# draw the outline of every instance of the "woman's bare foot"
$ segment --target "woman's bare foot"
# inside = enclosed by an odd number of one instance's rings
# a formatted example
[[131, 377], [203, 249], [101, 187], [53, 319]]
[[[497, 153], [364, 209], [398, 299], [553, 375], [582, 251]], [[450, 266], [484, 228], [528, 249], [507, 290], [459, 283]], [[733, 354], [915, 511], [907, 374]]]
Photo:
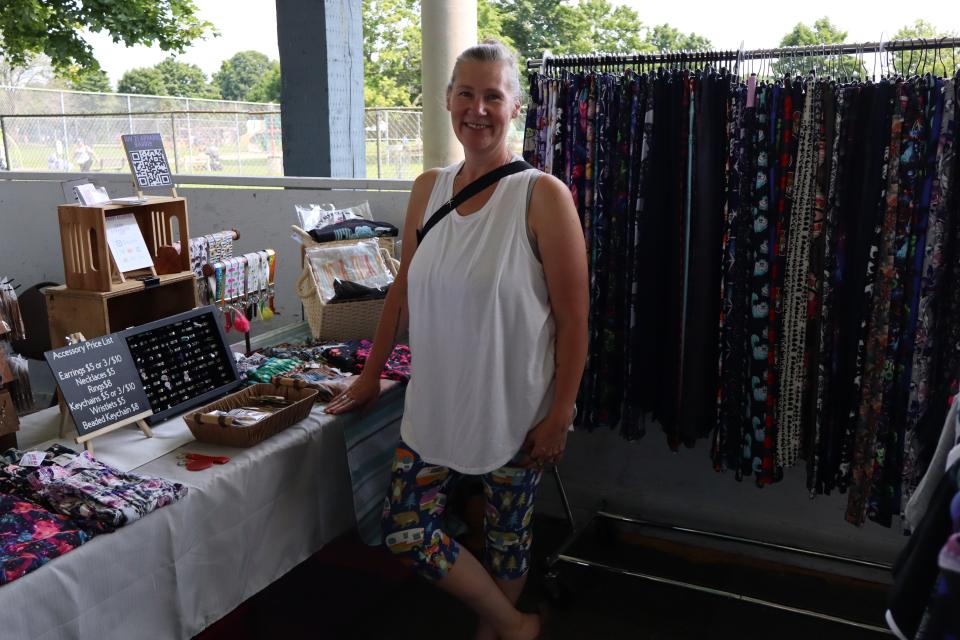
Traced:
[[481, 619], [478, 624], [473, 640], [499, 640], [499, 636], [493, 626]]
[[501, 637], [502, 640], [536, 640], [540, 635], [541, 630], [540, 625], [540, 615], [531, 613], [521, 613], [521, 625], [515, 630], [508, 633], [504, 633]]

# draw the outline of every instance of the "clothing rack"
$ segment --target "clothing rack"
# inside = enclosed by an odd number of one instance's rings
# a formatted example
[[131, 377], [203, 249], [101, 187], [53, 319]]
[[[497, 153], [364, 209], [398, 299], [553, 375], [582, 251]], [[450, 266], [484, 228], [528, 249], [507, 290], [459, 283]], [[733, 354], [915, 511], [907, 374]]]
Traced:
[[761, 60], [852, 55], [861, 56], [868, 53], [883, 54], [906, 51], [924, 51], [960, 48], [960, 37], [942, 37], [934, 39], [913, 39], [859, 43], [829, 44], [747, 50], [725, 50], [681, 51], [647, 54], [642, 53], [622, 54], [599, 53], [552, 56], [527, 61], [527, 70], [571, 68], [578, 69], [598, 66], [602, 68], [623, 68], [639, 65], [681, 65], [714, 62], [729, 62], [737, 71], [740, 63], [746, 60]]
[[565, 490], [558, 465], [553, 465], [553, 474], [564, 511], [571, 531], [553, 554], [546, 558], [544, 570], [544, 585], [550, 596], [556, 599], [560, 597], [559, 577], [559, 563], [566, 563], [592, 568], [735, 600], [741, 602], [784, 611], [865, 630], [892, 635], [889, 629], [815, 611], [758, 598], [739, 593], [642, 572], [573, 555], [568, 551], [596, 520], [606, 520], [696, 536], [751, 546], [867, 568], [888, 571], [892, 569], [891, 565], [750, 538], [657, 522], [615, 513], [602, 508], [593, 513], [584, 524], [578, 526]]
[[[596, 511], [583, 524], [576, 521], [563, 484], [559, 466], [553, 466], [553, 475], [570, 530], [566, 538], [545, 561], [545, 587], [552, 596], [559, 596], [559, 564], [566, 563], [607, 571], [788, 612], [860, 629], [892, 635], [886, 628], [730, 591], [641, 572], [625, 567], [591, 560], [571, 553], [570, 549], [591, 526], [603, 520], [640, 526], [651, 529], [690, 535], [869, 569], [889, 571], [893, 568], [888, 564], [745, 537], [642, 519], [609, 511], [604, 507]], [[809, 57], [834, 57], [853, 55], [861, 58], [866, 54], [890, 55], [897, 52], [916, 51], [935, 51], [960, 48], [960, 37], [946, 37], [934, 39], [918, 39], [852, 44], [833, 44], [748, 50], [685, 51], [650, 54], [605, 54], [548, 56], [541, 59], [528, 59], [527, 70], [553, 69], [617, 71], [634, 66], [666, 65], [679, 66], [724, 62], [737, 74], [745, 60], [795, 59]], [[920, 56], [918, 63], [924, 61], [926, 57]]]

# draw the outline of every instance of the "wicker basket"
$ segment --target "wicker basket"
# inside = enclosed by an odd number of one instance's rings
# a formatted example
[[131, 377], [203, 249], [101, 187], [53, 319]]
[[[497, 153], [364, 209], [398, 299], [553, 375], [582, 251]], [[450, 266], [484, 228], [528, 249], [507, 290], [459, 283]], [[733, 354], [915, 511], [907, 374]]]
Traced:
[[[249, 447], [257, 444], [288, 427], [306, 418], [309, 414], [318, 394], [316, 389], [281, 386], [261, 383], [245, 388], [187, 414], [183, 418], [191, 432], [197, 440], [236, 447]], [[247, 405], [252, 397], [260, 395], [278, 395], [292, 401], [290, 405], [280, 408], [270, 416], [249, 427], [233, 427], [200, 422], [199, 415], [216, 410], [227, 411]]]
[[[373, 337], [384, 305], [384, 299], [349, 301], [324, 305], [319, 294], [314, 273], [308, 260], [304, 262], [302, 274], [297, 283], [296, 290], [304, 307], [305, 314], [313, 336], [321, 340], [335, 341]], [[395, 278], [399, 268], [399, 262], [392, 258], [381, 242], [380, 253]], [[315, 244], [317, 246], [355, 243], [355, 241]]]

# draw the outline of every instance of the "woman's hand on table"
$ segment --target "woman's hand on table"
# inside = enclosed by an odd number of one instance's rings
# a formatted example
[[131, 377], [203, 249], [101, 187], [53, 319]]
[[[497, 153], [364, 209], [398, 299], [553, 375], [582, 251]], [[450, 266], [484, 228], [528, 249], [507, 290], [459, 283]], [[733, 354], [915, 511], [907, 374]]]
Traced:
[[361, 373], [346, 390], [335, 397], [328, 403], [324, 410], [326, 413], [335, 415], [357, 410], [366, 410], [380, 395], [380, 382], [379, 377], [366, 376]]

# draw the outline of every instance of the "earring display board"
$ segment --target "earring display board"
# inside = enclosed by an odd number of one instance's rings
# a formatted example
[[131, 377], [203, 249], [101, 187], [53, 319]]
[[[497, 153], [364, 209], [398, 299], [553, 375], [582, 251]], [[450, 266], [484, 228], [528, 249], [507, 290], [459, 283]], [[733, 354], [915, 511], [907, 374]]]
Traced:
[[241, 384], [235, 360], [227, 343], [225, 334], [213, 311], [213, 307], [208, 306], [125, 331], [124, 338], [137, 369], [153, 413], [148, 422], [155, 423], [235, 389]]
[[77, 429], [80, 443], [136, 421], [156, 423], [235, 389], [242, 384], [223, 330], [216, 318], [213, 307], [206, 306], [133, 328], [46, 352], [45, 357], [52, 370]]

